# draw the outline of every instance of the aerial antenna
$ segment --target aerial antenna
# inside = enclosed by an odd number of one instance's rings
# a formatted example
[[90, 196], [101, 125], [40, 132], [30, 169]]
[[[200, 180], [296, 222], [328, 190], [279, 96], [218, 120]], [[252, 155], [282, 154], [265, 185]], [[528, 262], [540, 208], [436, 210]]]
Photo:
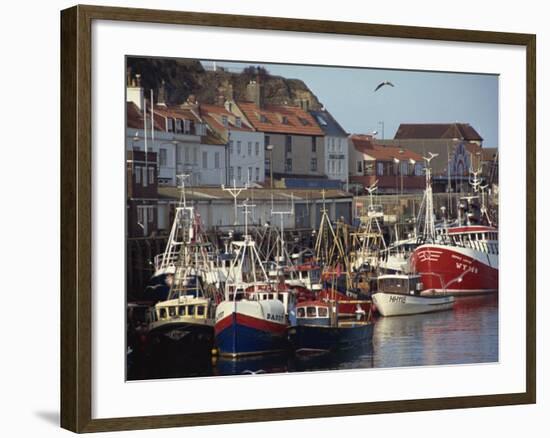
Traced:
[[184, 173], [176, 176], [177, 180], [177, 184], [180, 189], [181, 192], [180, 203], [184, 207], [186, 207], [185, 183], [186, 179], [190, 178], [191, 174], [192, 173]]
[[238, 225], [238, 214], [237, 210], [238, 206], [237, 203], [237, 199], [241, 192], [248, 189], [249, 188], [248, 181], [244, 186], [240, 187], [237, 187], [235, 179], [233, 179], [233, 186], [227, 187], [223, 184], [221, 186], [222, 190], [230, 193], [231, 195], [234, 199], [234, 225]]

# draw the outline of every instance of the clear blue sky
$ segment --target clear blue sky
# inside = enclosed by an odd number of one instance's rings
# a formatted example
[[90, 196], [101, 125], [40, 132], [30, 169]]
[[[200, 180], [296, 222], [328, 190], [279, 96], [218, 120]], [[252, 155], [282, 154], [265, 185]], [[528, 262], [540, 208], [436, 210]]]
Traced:
[[[480, 134], [484, 140], [484, 147], [498, 147], [498, 76], [463, 73], [452, 73], [352, 68], [253, 63], [217, 62], [217, 65], [226, 67], [233, 71], [240, 70], [249, 65], [257, 65], [265, 67], [271, 74], [303, 80], [306, 84], [346, 130], [351, 133], [367, 133], [378, 130], [378, 138], [382, 138], [382, 126], [379, 122], [383, 121], [385, 138], [393, 138], [400, 123], [434, 123], [457, 122], [470, 123]], [[386, 80], [392, 82], [396, 87], [386, 86], [374, 93], [375, 86]], [[202, 61], [205, 66], [212, 67], [212, 61]]]

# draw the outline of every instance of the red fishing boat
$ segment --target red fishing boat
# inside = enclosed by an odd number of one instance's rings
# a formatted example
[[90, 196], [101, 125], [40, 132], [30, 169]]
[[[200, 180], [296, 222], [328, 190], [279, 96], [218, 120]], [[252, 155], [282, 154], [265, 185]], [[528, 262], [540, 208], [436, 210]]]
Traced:
[[411, 258], [411, 264], [415, 272], [419, 272], [422, 276], [422, 282], [427, 292], [443, 293], [445, 290], [448, 294], [457, 295], [493, 293], [498, 291], [498, 230], [493, 227], [478, 225], [465, 226], [450, 228], [442, 236], [441, 242], [422, 244], [414, 251]]

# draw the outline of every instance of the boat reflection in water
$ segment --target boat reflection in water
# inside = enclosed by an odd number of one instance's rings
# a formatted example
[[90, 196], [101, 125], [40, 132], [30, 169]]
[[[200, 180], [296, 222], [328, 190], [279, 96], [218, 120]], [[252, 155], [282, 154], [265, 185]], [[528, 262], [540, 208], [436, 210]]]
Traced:
[[396, 367], [497, 362], [498, 358], [498, 295], [466, 297], [456, 299], [454, 311], [420, 315], [414, 315], [391, 317], [379, 317], [375, 325], [373, 339], [374, 349], [374, 366], [378, 368], [383, 367]]
[[354, 369], [442, 365], [497, 362], [499, 358], [498, 341], [498, 298], [496, 294], [490, 296], [468, 297], [457, 298], [453, 310], [447, 312], [391, 317], [378, 317], [374, 326], [372, 342], [365, 342], [352, 349], [316, 355], [295, 356], [290, 352], [279, 355], [269, 355], [237, 359], [226, 359], [221, 357], [207, 358], [193, 358], [184, 351], [170, 359], [155, 356], [147, 358], [137, 356], [129, 367], [128, 380], [142, 379], [237, 375]]

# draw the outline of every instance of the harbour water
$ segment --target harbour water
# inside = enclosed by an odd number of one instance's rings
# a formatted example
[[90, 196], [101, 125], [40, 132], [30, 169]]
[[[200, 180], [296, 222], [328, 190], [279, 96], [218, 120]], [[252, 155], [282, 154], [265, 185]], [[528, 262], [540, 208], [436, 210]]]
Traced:
[[426, 366], [498, 362], [499, 358], [499, 328], [498, 295], [467, 297], [457, 298], [453, 310], [431, 314], [376, 318], [372, 344], [359, 346], [355, 349], [339, 353], [315, 356], [299, 357], [289, 354], [235, 360], [213, 357], [190, 357], [183, 352], [169, 357], [140, 355], [138, 351], [129, 356], [127, 380], [139, 380], [244, 374], [276, 373], [349, 369]]

